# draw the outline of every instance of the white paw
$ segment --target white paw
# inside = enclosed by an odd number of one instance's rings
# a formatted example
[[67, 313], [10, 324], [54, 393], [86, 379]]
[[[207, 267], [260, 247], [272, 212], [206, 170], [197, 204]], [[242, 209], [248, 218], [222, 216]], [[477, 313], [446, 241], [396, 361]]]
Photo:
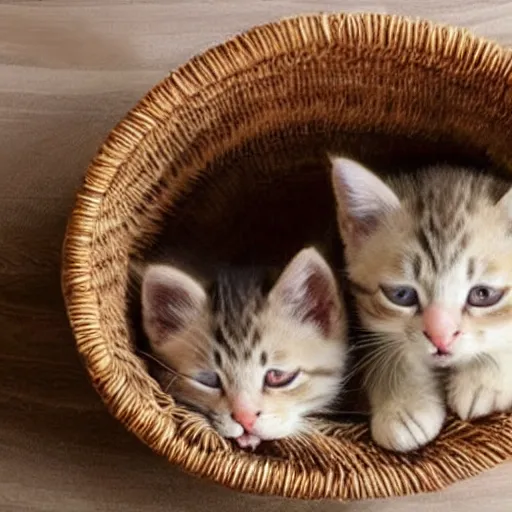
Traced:
[[443, 425], [446, 413], [443, 405], [437, 401], [433, 400], [429, 402], [424, 401], [414, 404], [410, 404], [406, 407], [395, 404], [389, 404], [374, 411], [371, 422], [371, 431], [374, 441], [384, 448], [395, 451], [406, 452], [417, 449], [429, 443], [438, 435]]
[[249, 448], [253, 451], [258, 447], [261, 442], [261, 439], [253, 435], [246, 433], [235, 439], [240, 448], [245, 449]]
[[448, 387], [448, 403], [451, 409], [463, 420], [468, 420], [485, 416], [497, 412], [505, 411], [512, 408], [512, 387], [507, 378], [502, 379], [498, 368], [484, 368], [473, 370], [462, 370], [453, 374], [450, 379]]

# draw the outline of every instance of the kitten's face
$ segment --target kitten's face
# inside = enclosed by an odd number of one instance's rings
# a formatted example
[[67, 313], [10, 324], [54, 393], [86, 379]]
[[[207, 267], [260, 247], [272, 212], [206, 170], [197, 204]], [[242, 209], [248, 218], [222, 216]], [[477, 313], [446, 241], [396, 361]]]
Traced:
[[[353, 282], [361, 320], [368, 330], [379, 335], [382, 341], [372, 340], [403, 357], [421, 358], [434, 367], [452, 366], [505, 349], [512, 350], [512, 238], [509, 233], [511, 222], [508, 205], [511, 201], [508, 193], [499, 200], [498, 184], [461, 170], [432, 169], [417, 176], [415, 180], [407, 179], [389, 188], [377, 177], [353, 162], [340, 159], [334, 161], [334, 184], [337, 189], [341, 232], [346, 244], [350, 278]], [[365, 190], [359, 197], [353, 187]], [[361, 203], [357, 211], [353, 209], [359, 199]]]
[[143, 285], [143, 307], [145, 328], [154, 351], [160, 360], [177, 372], [170, 382], [169, 391], [177, 401], [190, 405], [207, 416], [216, 430], [224, 437], [238, 439], [240, 446], [257, 445], [260, 440], [276, 439], [297, 433], [305, 428], [304, 416], [323, 411], [335, 398], [340, 390], [346, 356], [345, 319], [335, 280], [328, 266], [314, 250], [304, 250], [292, 261], [268, 295], [264, 295], [258, 283], [250, 280], [244, 284], [231, 278], [217, 282], [212, 293], [208, 293], [196, 282], [176, 269], [161, 266], [149, 267]]

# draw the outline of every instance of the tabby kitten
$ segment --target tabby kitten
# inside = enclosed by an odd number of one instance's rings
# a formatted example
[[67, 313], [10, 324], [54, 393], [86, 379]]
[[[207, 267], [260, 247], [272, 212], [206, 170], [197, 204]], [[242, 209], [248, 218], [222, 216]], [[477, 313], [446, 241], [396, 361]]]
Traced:
[[203, 413], [222, 436], [235, 439], [239, 446], [254, 448], [263, 440], [272, 440], [302, 432], [306, 427], [305, 416], [326, 410], [340, 392], [347, 353], [345, 312], [335, 278], [329, 266], [315, 249], [307, 248], [298, 253], [283, 271], [273, 286], [266, 287], [266, 273], [249, 269], [220, 271], [212, 283], [206, 285], [175, 267], [166, 265], [149, 265], [144, 275], [141, 290], [143, 326], [154, 354], [174, 374], [168, 383], [161, 382], [176, 400]]
[[372, 409], [371, 429], [374, 440], [383, 447], [399, 451], [413, 450], [429, 442], [439, 433], [445, 418], [446, 402], [461, 419], [469, 419], [512, 408], [512, 208], [512, 190], [510, 185], [494, 177], [466, 169], [439, 166], [426, 169], [415, 174], [382, 180], [357, 162], [343, 158], [332, 158], [332, 181], [337, 200], [339, 229], [346, 248], [348, 272], [362, 324], [369, 333], [362, 343], [368, 351], [363, 364], [366, 384]]

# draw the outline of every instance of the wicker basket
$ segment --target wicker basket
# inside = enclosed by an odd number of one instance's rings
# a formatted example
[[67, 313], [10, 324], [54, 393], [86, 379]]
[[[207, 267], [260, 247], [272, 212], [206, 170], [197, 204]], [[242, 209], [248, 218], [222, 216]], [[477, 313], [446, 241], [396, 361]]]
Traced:
[[[260, 199], [254, 210], [268, 212], [281, 204], [283, 218], [293, 226], [291, 211], [304, 212], [298, 224], [312, 217], [325, 221], [329, 213], [320, 197], [328, 192], [321, 157], [326, 148], [344, 149], [374, 162], [425, 158], [432, 154], [489, 161], [506, 169], [512, 161], [512, 52], [460, 30], [388, 15], [306, 15], [256, 28], [191, 60], [152, 89], [112, 132], [90, 166], [69, 223], [64, 249], [63, 289], [78, 348], [96, 388], [114, 416], [156, 452], [189, 472], [243, 491], [311, 499], [324, 498], [353, 499], [394, 496], [436, 490], [502, 462], [512, 455], [512, 417], [503, 414], [471, 424], [451, 419], [438, 439], [412, 457], [384, 452], [371, 443], [366, 425], [323, 424], [318, 433], [305, 438], [276, 441], [265, 455], [242, 453], [217, 435], [202, 418], [179, 407], [149, 377], [144, 362], [135, 355], [131, 330], [127, 320], [127, 271], [130, 258], [140, 256], [156, 241], [166, 218], [170, 221], [172, 237], [203, 242], [202, 250], [253, 242], [253, 248], [266, 242], [255, 228], [247, 238], [238, 224], [248, 200]], [[277, 224], [270, 239], [280, 240], [283, 229], [275, 210], [270, 215]], [[263, 187], [282, 197], [262, 207]], [[297, 182], [302, 188], [293, 196]]]

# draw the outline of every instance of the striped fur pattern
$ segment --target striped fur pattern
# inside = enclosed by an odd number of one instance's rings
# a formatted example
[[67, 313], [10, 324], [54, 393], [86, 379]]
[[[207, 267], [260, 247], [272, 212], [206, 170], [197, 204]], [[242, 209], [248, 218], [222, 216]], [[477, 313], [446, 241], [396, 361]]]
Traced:
[[[218, 272], [213, 282], [204, 283], [169, 265], [149, 265], [143, 278], [142, 295], [143, 324], [154, 354], [169, 371], [162, 374], [161, 385], [178, 401], [204, 414], [223, 437], [235, 439], [241, 447], [255, 447], [263, 440], [277, 439], [305, 431], [307, 416], [327, 411], [341, 390], [347, 350], [345, 313], [334, 275], [325, 261], [315, 249], [303, 249], [275, 279], [267, 269], [262, 270], [229, 268]], [[239, 423], [237, 418], [249, 411], [258, 417], [250, 428]], [[278, 376], [285, 385], [268, 385], [269, 378]]]
[[[512, 199], [510, 184], [484, 173], [446, 166], [437, 166], [406, 175], [396, 175], [385, 181], [358, 163], [344, 158], [333, 158], [333, 184], [338, 206], [338, 223], [345, 246], [349, 278], [364, 329], [360, 342], [364, 355], [358, 365], [364, 373], [372, 411], [372, 433], [376, 442], [388, 449], [406, 451], [416, 449], [434, 439], [442, 427], [448, 405], [464, 420], [512, 408]], [[424, 309], [432, 305], [453, 312], [459, 319], [457, 338], [448, 354], [441, 355], [425, 334]], [[469, 303], [469, 292], [482, 284], [503, 294], [498, 302], [488, 307], [475, 307]], [[406, 287], [417, 295], [417, 302], [410, 306], [398, 305], [385, 294], [391, 288]]]

